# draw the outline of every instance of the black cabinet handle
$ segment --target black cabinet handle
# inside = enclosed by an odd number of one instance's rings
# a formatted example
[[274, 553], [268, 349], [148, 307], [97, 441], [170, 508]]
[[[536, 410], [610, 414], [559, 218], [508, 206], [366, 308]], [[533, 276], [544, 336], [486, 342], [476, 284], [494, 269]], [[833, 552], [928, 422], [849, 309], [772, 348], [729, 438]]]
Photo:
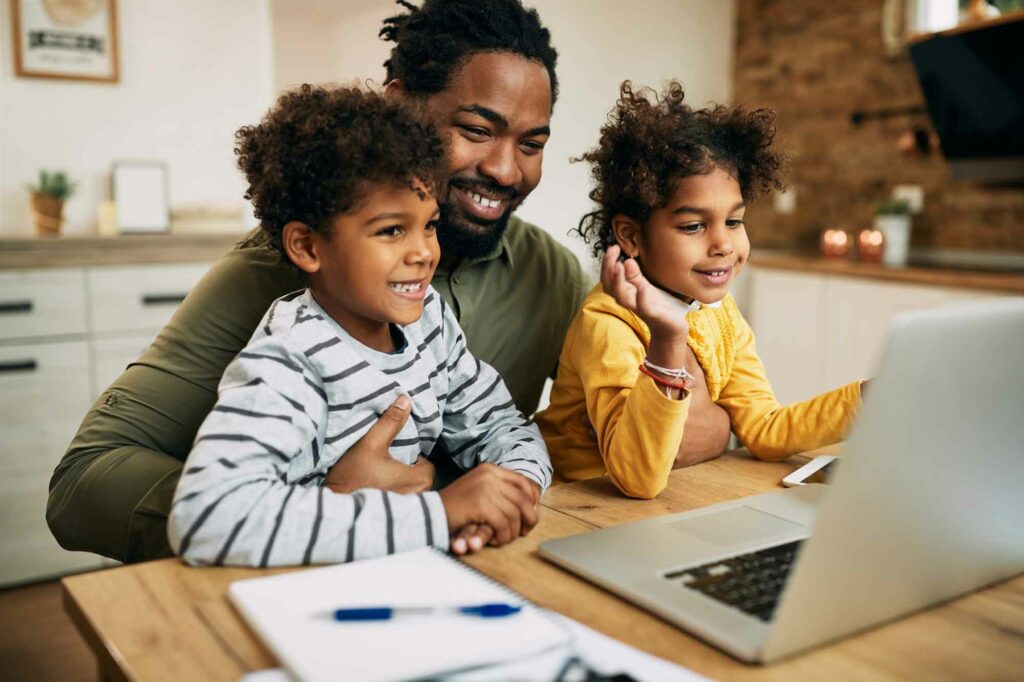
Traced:
[[149, 306], [166, 305], [176, 305], [182, 302], [186, 298], [186, 293], [169, 293], [167, 294], [147, 294], [143, 295], [142, 300], [143, 305]]
[[29, 300], [25, 300], [23, 301], [6, 301], [0, 302], [0, 314], [20, 313], [31, 312], [33, 308], [33, 303]]
[[0, 362], [0, 373], [16, 372], [23, 371], [35, 371], [38, 367], [36, 360], [15, 360], [17, 361]]

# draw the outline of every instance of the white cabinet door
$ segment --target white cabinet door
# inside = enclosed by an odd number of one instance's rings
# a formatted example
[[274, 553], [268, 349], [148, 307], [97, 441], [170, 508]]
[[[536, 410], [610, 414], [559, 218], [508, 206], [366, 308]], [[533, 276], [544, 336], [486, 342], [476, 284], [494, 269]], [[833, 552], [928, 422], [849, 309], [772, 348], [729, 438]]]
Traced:
[[42, 270], [29, 270], [0, 273], [0, 340], [71, 334], [83, 334], [87, 331], [86, 312], [85, 275], [81, 268], [55, 268]]
[[0, 547], [0, 585], [48, 576], [100, 565], [101, 559], [95, 555], [69, 552], [59, 547], [46, 526], [45, 511], [50, 477], [91, 403], [89, 362], [87, 342], [81, 341], [0, 347], [0, 430], [3, 446], [0, 450]]
[[757, 350], [765, 366], [767, 376], [779, 401], [784, 405], [804, 400], [820, 393], [822, 389], [823, 342], [822, 311], [824, 304], [825, 276], [821, 275], [754, 268], [749, 273], [749, 311], [743, 311], [755, 333]]
[[92, 331], [101, 333], [115, 331], [158, 330], [164, 326], [192, 287], [210, 267], [209, 263], [100, 267], [91, 269], [88, 273], [92, 313]]
[[827, 278], [825, 297], [827, 301], [824, 312], [825, 347], [823, 373], [824, 391], [859, 379], [870, 378], [875, 373], [891, 318], [898, 313], [950, 304], [990, 299], [1002, 296], [995, 293], [891, 282], [882, 282], [833, 276]]

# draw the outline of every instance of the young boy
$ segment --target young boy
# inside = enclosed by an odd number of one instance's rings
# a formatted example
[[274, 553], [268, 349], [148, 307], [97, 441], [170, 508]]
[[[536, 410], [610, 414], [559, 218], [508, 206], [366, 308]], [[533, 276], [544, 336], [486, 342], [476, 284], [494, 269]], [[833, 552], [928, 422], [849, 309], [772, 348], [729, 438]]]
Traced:
[[[494, 532], [491, 544], [502, 544], [530, 530], [537, 520], [534, 505], [551, 478], [550, 462], [536, 427], [518, 411], [496, 371], [470, 355], [455, 317], [429, 284], [440, 255], [434, 228], [439, 213], [433, 193], [443, 180], [443, 147], [433, 127], [406, 103], [353, 88], [324, 89], [307, 86], [282, 96], [260, 124], [237, 132], [239, 164], [249, 182], [248, 196], [273, 246], [306, 276], [310, 285], [273, 303], [250, 341], [228, 367], [218, 389], [218, 402], [199, 430], [175, 494], [167, 529], [172, 548], [190, 564], [287, 565], [349, 561], [430, 545], [448, 549], [450, 534], [481, 523]], [[406, 494], [370, 489], [337, 494], [327, 480], [331, 469], [393, 403], [410, 416], [390, 447], [391, 458], [411, 465], [440, 445], [459, 467], [472, 470], [441, 491]]]
[[[662, 491], [677, 460], [690, 403], [698, 398], [714, 400], [728, 412], [734, 433], [756, 457], [776, 460], [841, 440], [861, 402], [859, 381], [801, 403], [783, 407], [776, 401], [756, 351], [753, 334], [728, 292], [731, 283], [748, 259], [750, 248], [744, 225], [745, 206], [758, 194], [778, 186], [783, 157], [773, 148], [773, 116], [769, 111], [720, 106], [695, 111], [685, 104], [681, 85], [673, 82], [659, 99], [625, 82], [616, 109], [602, 131], [600, 145], [582, 157], [592, 164], [596, 186], [590, 196], [600, 207], [581, 221], [579, 232], [604, 257], [601, 283], [591, 292], [571, 326], [563, 348], [549, 409], [537, 418], [560, 480], [574, 480], [607, 474], [626, 495], [649, 499]], [[586, 432], [582, 417], [587, 416], [599, 436], [596, 446]]]

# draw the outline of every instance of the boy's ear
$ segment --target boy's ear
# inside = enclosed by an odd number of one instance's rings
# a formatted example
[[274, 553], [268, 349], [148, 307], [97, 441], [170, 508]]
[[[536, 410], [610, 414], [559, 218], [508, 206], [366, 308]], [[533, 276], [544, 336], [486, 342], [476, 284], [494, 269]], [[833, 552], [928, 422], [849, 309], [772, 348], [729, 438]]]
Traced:
[[611, 218], [612, 229], [617, 243], [621, 249], [624, 255], [635, 258], [640, 255], [639, 243], [641, 227], [636, 221], [622, 214], [617, 214]]
[[314, 232], [307, 224], [297, 221], [291, 221], [284, 226], [282, 233], [282, 245], [286, 255], [293, 264], [306, 274], [312, 274], [318, 272], [321, 265], [318, 251], [319, 245], [314, 238]]
[[384, 95], [391, 97], [405, 97], [408, 93], [404, 83], [399, 79], [395, 78], [388, 82], [384, 87]]

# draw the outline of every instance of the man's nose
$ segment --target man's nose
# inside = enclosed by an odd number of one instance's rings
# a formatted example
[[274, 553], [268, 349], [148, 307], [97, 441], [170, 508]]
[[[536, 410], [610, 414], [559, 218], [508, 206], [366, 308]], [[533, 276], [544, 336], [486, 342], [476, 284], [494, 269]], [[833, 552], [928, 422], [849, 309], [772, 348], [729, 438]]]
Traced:
[[522, 179], [522, 172], [519, 166], [516, 144], [514, 140], [497, 140], [489, 146], [487, 154], [482, 160], [478, 166], [480, 173], [502, 187], [512, 188], [518, 185]]

